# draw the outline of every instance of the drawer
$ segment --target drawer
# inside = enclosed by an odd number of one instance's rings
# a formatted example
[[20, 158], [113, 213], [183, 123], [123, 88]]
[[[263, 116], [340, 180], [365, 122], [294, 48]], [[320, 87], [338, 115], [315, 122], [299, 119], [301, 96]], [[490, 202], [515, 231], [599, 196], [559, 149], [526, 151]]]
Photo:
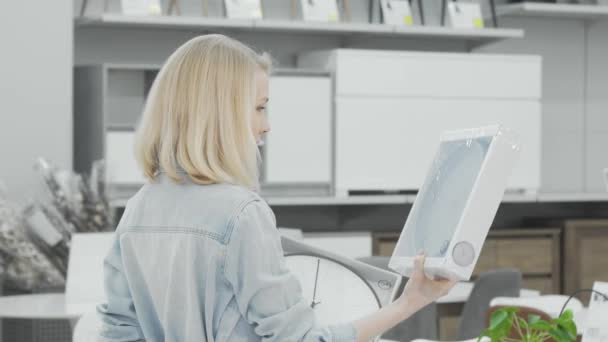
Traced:
[[497, 269], [496, 248], [496, 240], [486, 240], [482, 249], [481, 253], [474, 271], [472, 275], [478, 275], [485, 272]]
[[380, 256], [391, 256], [399, 239], [400, 233], [377, 233], [379, 234], [374, 234], [373, 239], [373, 254]]
[[466, 100], [421, 98], [415, 99], [373, 98], [363, 98], [359, 99], [339, 97], [336, 102], [336, 189], [340, 192], [351, 190], [402, 190], [417, 189], [421, 187], [439, 143], [440, 134], [445, 130], [450, 130], [500, 124], [518, 133], [522, 149], [517, 163], [509, 180], [508, 189], [538, 189], [540, 185], [541, 136], [540, 104], [535, 101]]
[[[605, 247], [608, 246], [608, 232], [601, 235], [597, 234], [594, 236], [582, 236], [578, 241], [580, 248], [578, 252], [578, 272], [580, 277], [578, 280], [579, 286], [585, 288], [593, 288], [593, 283], [596, 281], [608, 281], [608, 249]], [[604, 229], [608, 229], [608, 227], [604, 227]]]
[[377, 254], [380, 256], [392, 256], [392, 255], [397, 243], [397, 240], [392, 241], [388, 240], [383, 240], [378, 242], [377, 247]]
[[501, 239], [496, 241], [496, 250], [497, 266], [503, 268], [517, 268], [524, 274], [551, 274], [553, 270], [553, 241], [548, 239]]
[[[539, 99], [541, 95], [541, 56], [523, 55], [518, 56], [508, 55], [411, 52], [381, 51], [338, 49], [328, 53], [324, 52], [307, 54], [300, 57], [299, 64], [308, 66], [331, 65], [336, 73], [336, 91], [338, 95], [395, 96], [407, 96], [414, 97], [425, 96], [442, 97], [511, 98]], [[323, 60], [330, 59], [330, 63]]]

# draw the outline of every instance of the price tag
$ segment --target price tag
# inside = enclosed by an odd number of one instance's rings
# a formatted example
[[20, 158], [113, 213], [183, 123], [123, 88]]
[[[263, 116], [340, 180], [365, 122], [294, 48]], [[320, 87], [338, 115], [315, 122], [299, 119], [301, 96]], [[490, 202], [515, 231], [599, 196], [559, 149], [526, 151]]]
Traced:
[[336, 0], [302, 0], [300, 1], [302, 12], [302, 19], [305, 21], [332, 22], [336, 22], [340, 20], [339, 15], [338, 6]]
[[384, 24], [391, 25], [406, 25], [410, 26], [413, 25], [413, 19], [410, 6], [408, 1], [400, 0], [381, 0], [381, 7], [384, 20]]
[[260, 0], [225, 0], [226, 14], [227, 18], [240, 19], [262, 19], [262, 10]]
[[122, 13], [126, 15], [142, 16], [155, 15], [162, 15], [160, 0], [121, 0]]
[[483, 22], [483, 18], [481, 12], [481, 8], [480, 4], [476, 3], [462, 3], [458, 2], [450, 1], [447, 6], [448, 12], [448, 18], [450, 23], [452, 27], [457, 28], [481, 28], [484, 26]]

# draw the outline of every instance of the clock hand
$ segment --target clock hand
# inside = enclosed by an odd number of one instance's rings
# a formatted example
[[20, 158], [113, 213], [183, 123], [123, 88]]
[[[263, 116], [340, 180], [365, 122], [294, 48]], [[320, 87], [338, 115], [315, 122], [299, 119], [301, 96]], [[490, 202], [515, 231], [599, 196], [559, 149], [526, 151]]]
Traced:
[[316, 293], [318, 280], [319, 270], [320, 263], [320, 259], [317, 259], [317, 266], [315, 279], [315, 283], [313, 293], [313, 297], [311, 305], [311, 308], [313, 308], [313, 310], [316, 305], [320, 304], [320, 302], [315, 301], [316, 297]]

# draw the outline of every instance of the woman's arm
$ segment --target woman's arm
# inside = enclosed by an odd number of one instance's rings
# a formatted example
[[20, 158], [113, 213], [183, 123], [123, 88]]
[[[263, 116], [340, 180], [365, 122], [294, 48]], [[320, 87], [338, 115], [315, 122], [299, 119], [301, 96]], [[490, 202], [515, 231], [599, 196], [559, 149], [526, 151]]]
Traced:
[[354, 323], [357, 331], [357, 341], [362, 342], [367, 342], [373, 337], [381, 335], [402, 321], [408, 318], [419, 310], [447, 293], [454, 285], [456, 281], [439, 280], [435, 281], [428, 278], [424, 273], [424, 267], [425, 255], [419, 255], [415, 261], [415, 270], [405, 287], [404, 291], [396, 301], [386, 306], [375, 313]]
[[424, 257], [418, 257], [415, 272], [398, 300], [364, 319], [340, 325], [330, 326], [321, 326], [317, 324], [313, 310], [303, 297], [299, 282], [296, 278], [286, 267], [280, 240], [271, 211], [265, 204], [259, 201], [254, 201], [246, 206], [234, 221], [231, 236], [227, 246], [224, 270], [226, 279], [232, 286], [237, 304], [241, 313], [249, 323], [255, 326], [255, 333], [265, 341], [328, 341], [337, 342], [366, 341], [381, 334], [434, 300], [449, 289], [453, 283], [432, 281], [427, 278], [422, 271]]
[[102, 323], [97, 342], [144, 341], [144, 336], [139, 324], [135, 310], [133, 301], [126, 277], [123, 270], [120, 244], [118, 234], [115, 234], [114, 242], [109, 252], [104, 261], [104, 282], [107, 301], [96, 308]]

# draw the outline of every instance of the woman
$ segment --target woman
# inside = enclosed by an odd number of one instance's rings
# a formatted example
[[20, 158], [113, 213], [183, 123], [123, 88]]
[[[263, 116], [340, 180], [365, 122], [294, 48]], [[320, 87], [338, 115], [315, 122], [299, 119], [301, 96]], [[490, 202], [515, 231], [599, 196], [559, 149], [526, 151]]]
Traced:
[[116, 231], [116, 239], [104, 263], [107, 303], [98, 307], [103, 322], [99, 341], [365, 341], [384, 332], [448, 291], [453, 282], [428, 280], [423, 272], [424, 256], [418, 257], [416, 272], [398, 300], [366, 318], [340, 325], [322, 326], [316, 323], [313, 310], [303, 298], [299, 283], [286, 267], [273, 213], [256, 192], [258, 185], [258, 147], [269, 128], [265, 110], [268, 99], [269, 56], [257, 54], [245, 45], [222, 35], [208, 35], [191, 39], [171, 55], [159, 73], [151, 89], [136, 140], [136, 157], [149, 181], [128, 203]]

